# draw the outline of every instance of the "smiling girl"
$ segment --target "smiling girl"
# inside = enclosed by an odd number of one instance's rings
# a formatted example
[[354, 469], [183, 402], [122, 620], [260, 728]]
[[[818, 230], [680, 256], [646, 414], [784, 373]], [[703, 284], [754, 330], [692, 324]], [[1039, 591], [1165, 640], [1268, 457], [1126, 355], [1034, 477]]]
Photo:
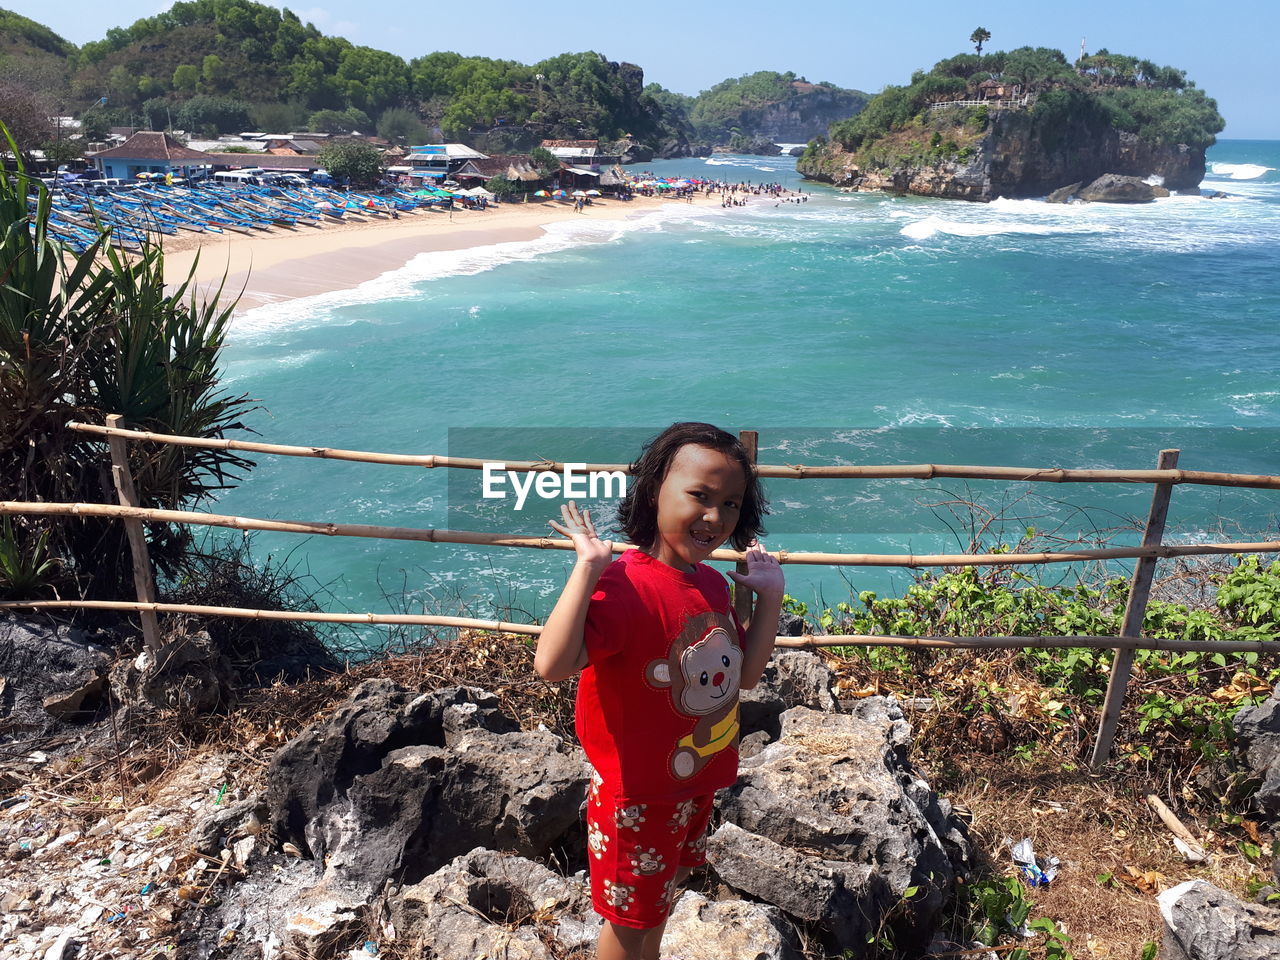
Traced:
[[[534, 669], [550, 682], [582, 672], [576, 704], [576, 730], [594, 769], [586, 817], [593, 905], [605, 920], [597, 950], [598, 960], [655, 960], [677, 887], [705, 858], [706, 835], [715, 791], [736, 781], [738, 758], [738, 690], [755, 687], [773, 650], [784, 585], [781, 567], [756, 541], [767, 506], [750, 458], [737, 438], [707, 423], [676, 423], [652, 440], [632, 467], [633, 488], [617, 509], [620, 530], [635, 545], [613, 562], [611, 541], [601, 541], [589, 514], [572, 502], [561, 508], [562, 522], [549, 525], [574, 542], [578, 561], [539, 638]], [[745, 553], [748, 573], [727, 575], [756, 594], [755, 612], [747, 630], [737, 622], [723, 576], [702, 562], [726, 541]]]

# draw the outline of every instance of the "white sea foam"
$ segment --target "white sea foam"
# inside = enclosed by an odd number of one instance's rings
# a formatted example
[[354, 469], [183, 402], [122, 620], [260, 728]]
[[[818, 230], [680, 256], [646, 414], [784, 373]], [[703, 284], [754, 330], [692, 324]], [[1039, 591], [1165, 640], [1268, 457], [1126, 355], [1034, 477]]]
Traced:
[[941, 234], [962, 237], [981, 237], [1016, 234], [1045, 236], [1053, 234], [1091, 232], [1086, 227], [1084, 231], [1077, 226], [1011, 222], [1006, 220], [990, 221], [953, 221], [931, 216], [908, 224], [900, 230], [901, 235], [917, 240], [926, 240]]
[[1261, 177], [1268, 172], [1272, 171], [1276, 168], [1255, 164], [1238, 164], [1215, 162], [1209, 165], [1210, 171], [1217, 176], [1224, 176], [1234, 180], [1253, 180]]

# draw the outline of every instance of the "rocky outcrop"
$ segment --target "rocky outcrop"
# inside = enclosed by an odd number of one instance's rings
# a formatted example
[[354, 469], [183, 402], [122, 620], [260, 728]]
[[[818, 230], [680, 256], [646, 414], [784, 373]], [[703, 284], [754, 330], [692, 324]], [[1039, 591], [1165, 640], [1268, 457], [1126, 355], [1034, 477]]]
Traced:
[[719, 807], [729, 824], [714, 835], [708, 847], [710, 863], [728, 884], [813, 923], [841, 949], [865, 950], [865, 917], [880, 918], [900, 900], [895, 943], [924, 947], [932, 935], [936, 920], [955, 876], [968, 870], [969, 843], [961, 822], [914, 772], [906, 756], [912, 733], [895, 701], [871, 697], [858, 703], [855, 713], [841, 714], [796, 707], [781, 713], [779, 738], [742, 763], [738, 783], [723, 793]]
[[703, 142], [690, 142], [683, 139], [671, 138], [661, 142], [658, 146], [655, 155], [656, 159], [676, 159], [688, 157], [707, 157], [712, 155], [713, 149], [709, 143]]
[[880, 190], [903, 194], [986, 201], [1002, 197], [1019, 198], [1043, 196], [1067, 183], [1089, 183], [1108, 173], [1144, 178], [1160, 176], [1165, 187], [1172, 191], [1196, 188], [1205, 174], [1204, 149], [1182, 145], [1164, 146], [1145, 142], [1131, 134], [1116, 131], [1100, 115], [1079, 116], [1064, 122], [1039, 119], [1033, 109], [992, 110], [986, 131], [966, 160], [954, 159], [935, 163], [907, 162], [891, 167], [860, 167], [857, 160], [837, 143], [828, 143], [802, 157], [796, 168], [805, 178], [858, 190]]
[[1098, 178], [1077, 192], [1078, 199], [1088, 202], [1123, 203], [1127, 204], [1152, 202], [1156, 195], [1153, 186], [1141, 178], [1108, 173]]
[[1165, 927], [1160, 960], [1272, 960], [1280, 955], [1280, 911], [1274, 907], [1243, 903], [1227, 892], [1205, 881], [1190, 880], [1159, 894], [1158, 903]]
[[866, 95], [857, 91], [824, 86], [798, 80], [792, 83], [792, 96], [744, 113], [737, 126], [748, 136], [758, 136], [773, 142], [802, 143], [825, 133], [831, 124], [849, 117], [859, 112], [869, 99]]
[[107, 687], [106, 679], [110, 657], [109, 650], [93, 642], [82, 630], [44, 620], [28, 619], [7, 615], [0, 618], [0, 719], [17, 738], [44, 735], [64, 722], [81, 722], [93, 718], [103, 701]]
[[[205, 858], [227, 859], [241, 878], [221, 892], [221, 903], [183, 914], [183, 954], [201, 960], [255, 960], [282, 952], [328, 960], [358, 947], [372, 934], [427, 960], [504, 956], [543, 960], [589, 951], [601, 923], [590, 907], [581, 815], [588, 773], [582, 752], [545, 730], [519, 731], [490, 693], [458, 687], [420, 694], [385, 680], [369, 680], [331, 714], [279, 750], [268, 771], [265, 791], [216, 812], [186, 838]], [[928, 944], [943, 896], [968, 863], [968, 842], [949, 808], [914, 774], [905, 754], [912, 734], [895, 702], [872, 697], [841, 713], [830, 672], [811, 652], [778, 651], [758, 686], [743, 696], [744, 757], [740, 782], [720, 795], [719, 825], [708, 843], [708, 881], [721, 883], [715, 900], [687, 892], [673, 911], [662, 954], [701, 960], [730, 956], [774, 960], [801, 960], [803, 944], [824, 943], [841, 956], [867, 957], [867, 935], [884, 927], [906, 948]]]
[[1236, 746], [1251, 774], [1260, 784], [1253, 800], [1270, 822], [1280, 821], [1280, 687], [1276, 687], [1268, 699], [1257, 705], [1242, 708], [1233, 719]]
[[326, 865], [325, 877], [353, 890], [374, 891], [391, 875], [413, 883], [476, 846], [491, 846], [533, 857], [546, 856], [567, 831], [576, 824], [589, 773], [584, 754], [547, 731], [519, 732], [491, 694], [469, 688], [451, 688], [420, 695], [381, 679], [362, 683], [330, 719], [281, 748], [270, 766], [265, 799], [278, 840], [287, 840]]

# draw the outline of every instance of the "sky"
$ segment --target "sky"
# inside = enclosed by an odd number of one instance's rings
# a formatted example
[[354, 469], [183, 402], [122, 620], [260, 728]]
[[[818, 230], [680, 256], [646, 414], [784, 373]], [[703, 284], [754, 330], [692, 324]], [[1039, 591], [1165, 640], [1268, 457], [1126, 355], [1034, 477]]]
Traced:
[[[1011, 49], [1022, 45], [1057, 47], [1074, 60], [1084, 39], [1088, 53], [1103, 48], [1182, 68], [1197, 85], [1216, 99], [1227, 124], [1222, 139], [1280, 139], [1280, 98], [1272, 66], [1276, 38], [1280, 36], [1280, 4], [1270, 0], [1240, 0], [1224, 8], [1185, 0], [1072, 0], [1068, 3], [993, 0], [977, 5], [925, 0], [868, 3], [861, 0], [809, 0], [799, 6], [761, 0], [705, 0], [700, 4], [531, 4], [524, 0], [485, 0], [471, 13], [437, 18], [446, 8], [391, 0], [301, 0], [292, 10], [324, 32], [410, 59], [439, 49], [530, 63], [561, 53], [590, 50], [643, 67], [646, 81], [692, 95], [724, 79], [762, 70], [792, 71], [814, 82], [825, 81], [874, 93], [943, 58], [973, 49], [967, 38], [979, 25], [993, 34], [985, 49]], [[64, 0], [51, 6], [44, 0], [0, 0], [0, 4], [45, 25], [76, 45], [102, 38], [107, 30], [168, 9], [165, 0]]]

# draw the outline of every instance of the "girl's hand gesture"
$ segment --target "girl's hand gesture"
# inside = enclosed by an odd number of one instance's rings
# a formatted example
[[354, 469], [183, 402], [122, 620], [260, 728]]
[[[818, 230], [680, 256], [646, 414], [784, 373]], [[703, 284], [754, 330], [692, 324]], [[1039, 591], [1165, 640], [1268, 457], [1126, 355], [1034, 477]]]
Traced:
[[766, 551], [759, 542], [753, 540], [746, 551], [745, 559], [748, 569], [747, 574], [743, 575], [729, 570], [727, 574], [735, 583], [748, 587], [762, 598], [781, 599], [785, 584], [782, 568], [777, 558]]
[[572, 541], [579, 561], [600, 571], [612, 561], [612, 541], [601, 541], [598, 536], [588, 510], [579, 512], [576, 502], [570, 501], [561, 507], [562, 524], [553, 520], [547, 521], [552, 528]]

